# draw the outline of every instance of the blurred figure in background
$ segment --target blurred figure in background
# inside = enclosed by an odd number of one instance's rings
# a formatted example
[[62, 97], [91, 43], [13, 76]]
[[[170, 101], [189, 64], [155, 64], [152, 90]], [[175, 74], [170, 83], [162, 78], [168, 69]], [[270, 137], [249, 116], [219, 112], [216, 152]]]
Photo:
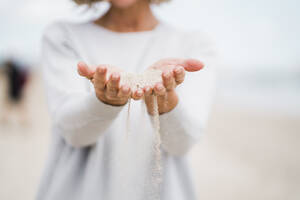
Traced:
[[[4, 123], [7, 122], [11, 122], [11, 120], [15, 120], [16, 122], [24, 125], [28, 123], [28, 119], [26, 110], [25, 91], [29, 78], [29, 72], [28, 68], [24, 66], [19, 62], [12, 59], [7, 59], [2, 65], [1, 70], [3, 78], [4, 87], [1, 89], [4, 90], [4, 96], [3, 100], [2, 111], [0, 115], [0, 122]], [[11, 118], [15, 116], [17, 118]]]

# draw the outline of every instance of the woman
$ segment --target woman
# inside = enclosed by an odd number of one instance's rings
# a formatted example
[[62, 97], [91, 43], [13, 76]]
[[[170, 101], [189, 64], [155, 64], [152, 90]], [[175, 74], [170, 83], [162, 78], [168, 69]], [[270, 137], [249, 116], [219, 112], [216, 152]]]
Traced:
[[[213, 74], [210, 66], [214, 58], [214, 53], [211, 44], [202, 33], [188, 33], [182, 32], [156, 19], [150, 8], [151, 0], [109, 0], [111, 7], [104, 15], [95, 21], [78, 24], [62, 22], [54, 24], [47, 28], [43, 41], [42, 60], [50, 113], [52, 118], [53, 142], [47, 167], [36, 199], [75, 200], [79, 199], [128, 200], [156, 199], [171, 200], [191, 200], [196, 199], [189, 168], [186, 159], [186, 154], [202, 133], [211, 100], [213, 84]], [[153, 108], [153, 93], [158, 96], [158, 108], [160, 115], [160, 130], [163, 156], [161, 162], [163, 171], [160, 185], [153, 174], [153, 147], [154, 139], [150, 113]], [[121, 74], [115, 71], [116, 67], [122, 71], [141, 73], [150, 67], [162, 70], [162, 82], [132, 91], [128, 85], [120, 84]], [[128, 101], [132, 97], [135, 101], [131, 101], [129, 122], [130, 132], [126, 140], [126, 125], [128, 114]], [[98, 0], [75, 0], [79, 4], [90, 4]], [[207, 66], [199, 72], [203, 67], [202, 62], [194, 59], [183, 59], [187, 57], [199, 58]], [[186, 80], [184, 80], [185, 71], [192, 72], [187, 74]]]

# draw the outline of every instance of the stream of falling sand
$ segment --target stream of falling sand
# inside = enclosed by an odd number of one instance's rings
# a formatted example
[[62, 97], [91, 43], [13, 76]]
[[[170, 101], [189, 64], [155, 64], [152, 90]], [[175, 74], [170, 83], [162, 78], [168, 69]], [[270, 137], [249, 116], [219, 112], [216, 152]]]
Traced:
[[155, 135], [154, 151], [155, 155], [155, 165], [153, 170], [153, 174], [152, 178], [153, 178], [152, 182], [156, 188], [155, 191], [156, 191], [154, 194], [153, 199], [158, 200], [160, 199], [160, 187], [162, 180], [162, 170], [161, 155], [161, 151], [160, 147], [161, 147], [160, 127], [159, 114], [158, 107], [157, 96], [153, 95], [153, 101], [154, 99], [153, 108], [153, 123]]
[[[160, 200], [160, 193], [162, 178], [162, 161], [161, 148], [160, 150], [161, 144], [160, 129], [159, 112], [158, 107], [157, 96], [153, 94], [152, 96], [153, 100], [153, 110], [152, 121], [154, 129], [155, 138], [153, 146], [154, 154], [154, 166], [152, 170], [151, 178], [152, 190], [154, 191], [149, 191], [150, 193], [148, 198], [152, 200]], [[161, 76], [161, 71], [159, 70], [150, 69], [143, 74], [124, 73], [121, 75], [122, 79], [121, 80], [121, 84], [128, 84], [132, 91], [134, 91], [138, 88], [142, 88], [146, 86], [153, 86], [157, 83], [162, 81]], [[130, 117], [131, 101], [129, 98], [128, 105], [127, 117], [126, 128], [126, 138], [128, 138], [130, 134]]]
[[[158, 107], [157, 96], [156, 95], [152, 95], [153, 101], [153, 110], [152, 121], [154, 129], [155, 138], [153, 146], [154, 154], [154, 166], [152, 169], [151, 179], [152, 187], [152, 191], [149, 191], [149, 195], [151, 196], [147, 197], [152, 200], [160, 200], [160, 193], [162, 178], [162, 161], [161, 148], [160, 150], [161, 144], [160, 129], [159, 112]], [[128, 105], [127, 115], [126, 130], [126, 138], [127, 140], [130, 134], [130, 115], [131, 101], [129, 98]]]

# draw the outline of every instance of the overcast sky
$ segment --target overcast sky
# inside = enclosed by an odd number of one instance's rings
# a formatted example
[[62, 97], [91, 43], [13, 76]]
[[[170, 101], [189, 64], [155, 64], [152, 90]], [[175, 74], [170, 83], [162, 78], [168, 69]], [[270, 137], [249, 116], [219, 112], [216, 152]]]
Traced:
[[[189, 29], [202, 29], [209, 33], [214, 38], [223, 58], [224, 67], [239, 68], [259, 68], [263, 67], [270, 68], [275, 68], [300, 67], [300, 0], [174, 0], [170, 3], [155, 7], [155, 11], [160, 18], [177, 26]], [[44, 27], [53, 20], [68, 18], [69, 19], [85, 19], [89, 17], [89, 13], [83, 12], [68, 0], [1, 0], [0, 3], [0, 56], [7, 54], [12, 50], [31, 58], [36, 58], [38, 54], [39, 41]], [[105, 5], [101, 4], [99, 13], [105, 9]]]

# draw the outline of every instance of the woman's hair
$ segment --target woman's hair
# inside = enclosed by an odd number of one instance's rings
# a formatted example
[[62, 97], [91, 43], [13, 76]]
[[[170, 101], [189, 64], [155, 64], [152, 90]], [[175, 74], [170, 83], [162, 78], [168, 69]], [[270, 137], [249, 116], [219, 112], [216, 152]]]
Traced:
[[[85, 4], [90, 5], [97, 2], [104, 1], [102, 0], [72, 0], [79, 5], [83, 5]], [[152, 3], [157, 4], [164, 2], [171, 1], [169, 0], [149, 0], [151, 4]]]

